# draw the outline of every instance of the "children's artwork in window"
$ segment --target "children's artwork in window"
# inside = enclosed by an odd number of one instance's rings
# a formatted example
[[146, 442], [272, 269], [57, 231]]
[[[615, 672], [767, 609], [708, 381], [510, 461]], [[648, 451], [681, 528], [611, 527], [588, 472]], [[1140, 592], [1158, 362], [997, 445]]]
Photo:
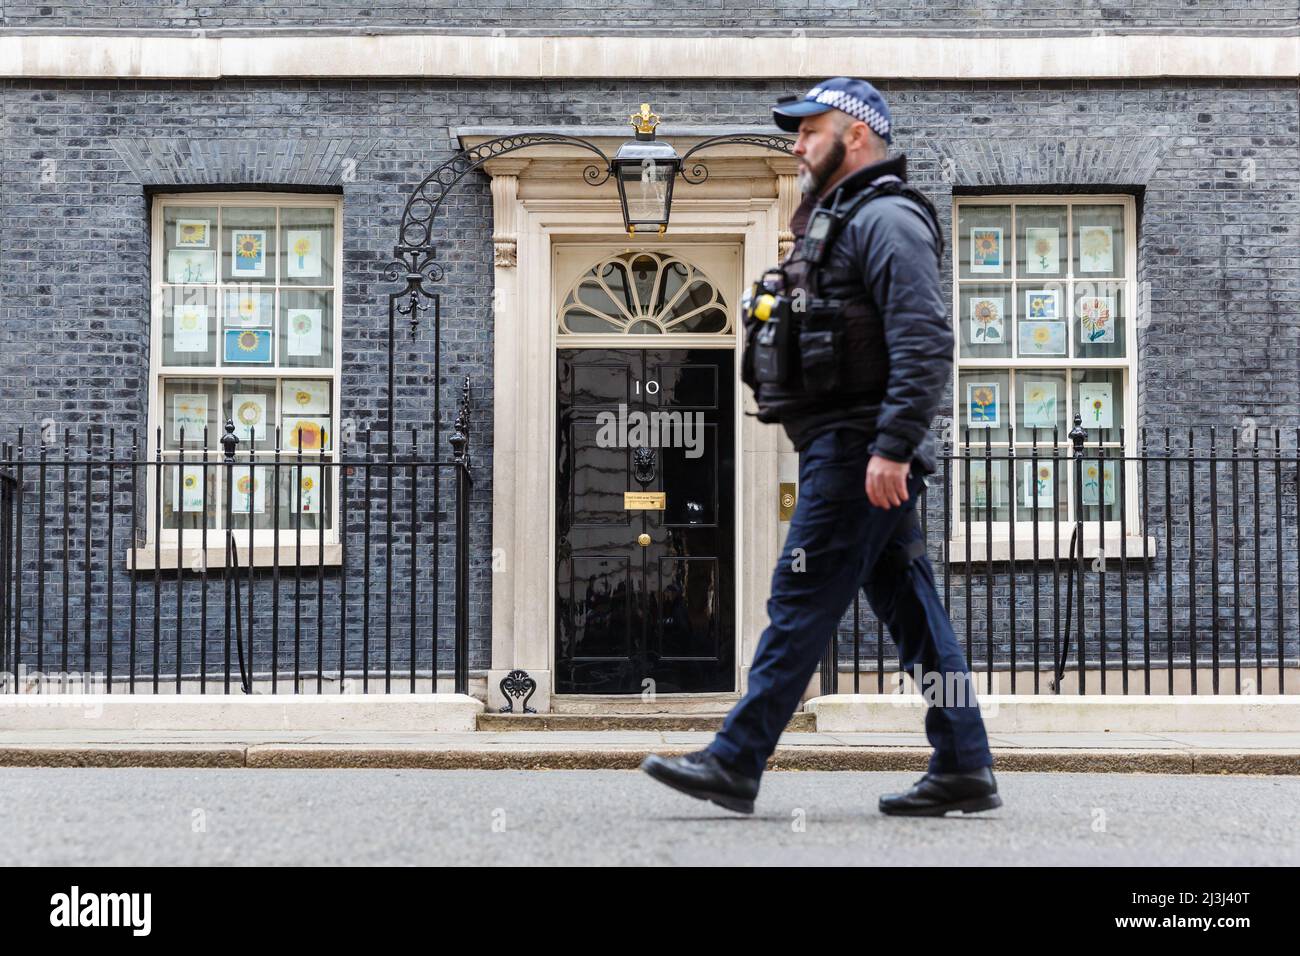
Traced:
[[224, 362], [229, 363], [269, 364], [272, 360], [272, 334], [270, 330], [258, 329], [225, 330]]
[[1021, 483], [1022, 505], [1027, 508], [1033, 508], [1036, 494], [1039, 508], [1051, 508], [1054, 500], [1054, 462], [1050, 460], [1036, 462], [1028, 461], [1022, 462], [1022, 479]]
[[243, 440], [247, 440], [250, 428], [253, 429], [253, 440], [262, 442], [266, 437], [267, 411], [265, 395], [252, 393], [233, 393], [232, 398], [233, 415], [236, 428], [236, 436]]
[[1024, 384], [1023, 427], [1028, 428], [1050, 428], [1057, 424], [1057, 382], [1049, 380], [1045, 381], [1026, 380]]
[[998, 428], [1000, 424], [1000, 383], [994, 382], [967, 383], [968, 425], [973, 428]]
[[232, 497], [231, 507], [232, 513], [247, 513], [251, 512], [260, 514], [265, 512], [265, 489], [267, 468], [263, 466], [235, 466], [233, 470]]
[[1095, 428], [1108, 429], [1113, 427], [1112, 388], [1111, 383], [1080, 383], [1079, 388], [1079, 411], [1085, 428]]
[[322, 478], [322, 468], [318, 466], [305, 466], [293, 469], [297, 482], [291, 482], [291, 510], [305, 514], [318, 514], [321, 510]]
[[1051, 289], [1042, 290], [1026, 290], [1025, 295], [1025, 309], [1024, 316], [1026, 321], [1058, 321], [1061, 317], [1059, 307], [1059, 290]]
[[270, 326], [272, 297], [269, 293], [261, 291], [255, 284], [245, 284], [233, 288], [227, 287], [225, 303], [225, 327], [230, 328], [252, 328]]
[[1018, 323], [1018, 347], [1020, 355], [1062, 355], [1066, 353], [1067, 338], [1066, 323], [1061, 321], [1029, 321], [1021, 319]]
[[1004, 299], [995, 297], [973, 297], [969, 300], [970, 318], [970, 341], [975, 344], [985, 344], [1000, 343], [1004, 341]]
[[[991, 462], [975, 459], [970, 462], [970, 504], [973, 510], [991, 507], [997, 508], [1003, 504], [1003, 479], [1005, 462]], [[991, 464], [993, 476], [991, 484], [988, 479], [987, 464]]]
[[1082, 501], [1084, 505], [1099, 505], [1099, 492], [1101, 496], [1100, 504], [1112, 505], [1115, 499], [1114, 492], [1114, 464], [1110, 462], [1101, 462], [1097, 460], [1084, 460], [1082, 467], [1083, 474]]
[[195, 219], [178, 219], [175, 226], [175, 246], [179, 248], [207, 248], [209, 244], [210, 221]]
[[232, 247], [231, 276], [236, 277], [262, 278], [266, 276], [266, 230], [233, 230], [232, 235]]
[[174, 398], [173, 411], [173, 439], [180, 442], [183, 429], [187, 442], [201, 441], [208, 421], [208, 396], [203, 393], [177, 393]]
[[173, 351], [180, 353], [207, 352], [208, 348], [208, 311], [206, 303], [200, 303], [173, 305]]
[[203, 251], [188, 249], [173, 249], [168, 252], [167, 263], [167, 281], [176, 284], [209, 284], [216, 282], [216, 251]]
[[308, 356], [315, 357], [321, 355], [321, 323], [322, 309], [292, 308], [288, 313], [287, 353], [291, 356]]
[[[172, 504], [173, 510], [179, 510], [183, 512], [202, 512], [204, 503], [203, 466], [186, 464], [183, 468], [177, 467], [170, 469], [173, 473]], [[181, 504], [177, 509], [177, 502]]]
[[1110, 226], [1084, 226], [1079, 229], [1079, 269], [1081, 273], [1111, 273], [1114, 268], [1113, 232]]
[[1115, 339], [1114, 320], [1114, 301], [1113, 297], [1086, 296], [1081, 298], [1078, 305], [1080, 321], [1080, 339], [1084, 344], [1103, 343], [1113, 343]]
[[285, 237], [287, 251], [286, 276], [290, 278], [316, 278], [321, 276], [321, 230], [286, 230]]
[[1045, 227], [1030, 227], [1026, 229], [1025, 241], [1027, 246], [1025, 258], [1025, 273], [1031, 275], [1056, 274], [1060, 273], [1059, 256], [1059, 234], [1057, 229]]
[[303, 380], [285, 379], [282, 388], [282, 407], [287, 415], [305, 415], [328, 414], [330, 410], [330, 382], [321, 380]]
[[971, 273], [1002, 273], [1004, 269], [1003, 242], [1003, 233], [1001, 227], [972, 227], [971, 232], [970, 255], [971, 259], [970, 268]]
[[328, 419], [316, 417], [292, 417], [287, 415], [283, 418], [287, 448], [294, 451], [300, 450], [305, 453], [318, 452], [329, 448], [330, 436]]

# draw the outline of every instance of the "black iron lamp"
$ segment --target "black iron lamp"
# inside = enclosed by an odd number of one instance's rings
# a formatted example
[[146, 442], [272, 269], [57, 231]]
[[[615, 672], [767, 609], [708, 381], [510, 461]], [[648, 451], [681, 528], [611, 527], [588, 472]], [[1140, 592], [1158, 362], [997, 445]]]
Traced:
[[661, 235], [666, 231], [671, 209], [673, 185], [682, 162], [677, 152], [670, 144], [658, 141], [654, 133], [660, 118], [651, 112], [649, 104], [642, 104], [639, 113], [631, 114], [630, 120], [635, 130], [635, 139], [624, 141], [610, 163], [617, 184], [625, 225], [629, 234], [654, 231]]

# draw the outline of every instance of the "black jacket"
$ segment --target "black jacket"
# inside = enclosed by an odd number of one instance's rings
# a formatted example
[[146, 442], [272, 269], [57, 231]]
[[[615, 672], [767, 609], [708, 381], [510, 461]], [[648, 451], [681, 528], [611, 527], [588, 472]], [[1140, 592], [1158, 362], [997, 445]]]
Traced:
[[[824, 263], [820, 293], [833, 298], [869, 297], [882, 319], [886, 372], [882, 401], [849, 401], [838, 406], [783, 414], [781, 421], [796, 448], [803, 448], [814, 436], [832, 428], [853, 428], [872, 434], [871, 452], [902, 463], [916, 458], [926, 472], [935, 470], [935, 449], [930, 427], [951, 374], [954, 335], [945, 305], [940, 274], [941, 237], [937, 226], [917, 203], [899, 195], [884, 195], [865, 204], [844, 227]], [[815, 196], [806, 197], [791, 221], [791, 231], [799, 238], [815, 205], [830, 206], [839, 195], [840, 205], [884, 175], [906, 180], [906, 157], [901, 155], [864, 168], [844, 178], [818, 202]]]

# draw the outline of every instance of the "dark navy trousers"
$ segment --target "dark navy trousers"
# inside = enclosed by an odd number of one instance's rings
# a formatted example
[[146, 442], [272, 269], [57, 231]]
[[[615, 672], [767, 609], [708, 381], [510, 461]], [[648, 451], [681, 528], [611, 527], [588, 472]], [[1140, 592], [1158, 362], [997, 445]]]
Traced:
[[707, 749], [742, 773], [758, 779], [859, 587], [897, 645], [903, 670], [924, 682], [919, 688], [927, 700], [925, 727], [933, 752], [928, 769], [936, 773], [975, 769], [993, 763], [968, 668], [935, 585], [932, 565], [923, 553], [908, 563], [901, 557], [922, 532], [912, 516], [926, 483], [914, 465], [908, 477], [909, 499], [903, 506], [884, 509], [872, 505], [864, 493], [870, 436], [852, 429], [837, 429], [819, 434], [799, 454], [799, 499], [773, 576], [767, 607], [770, 623], [761, 636], [751, 667], [746, 695], [734, 708]]

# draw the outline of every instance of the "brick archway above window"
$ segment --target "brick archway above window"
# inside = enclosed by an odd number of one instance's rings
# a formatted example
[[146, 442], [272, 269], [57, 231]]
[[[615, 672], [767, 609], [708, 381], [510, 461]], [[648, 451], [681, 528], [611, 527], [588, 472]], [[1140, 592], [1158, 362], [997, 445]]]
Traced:
[[279, 140], [258, 139], [118, 138], [110, 142], [121, 160], [131, 169], [140, 183], [147, 186], [263, 185], [281, 187], [304, 186], [337, 186], [355, 177], [360, 164], [378, 142], [374, 139], [348, 138], [330, 138]]
[[1167, 147], [1167, 138], [1154, 136], [1131, 137], [1090, 137], [956, 138], [925, 141], [936, 157], [937, 180], [956, 186], [1100, 186], [1145, 185], [1154, 177]]

